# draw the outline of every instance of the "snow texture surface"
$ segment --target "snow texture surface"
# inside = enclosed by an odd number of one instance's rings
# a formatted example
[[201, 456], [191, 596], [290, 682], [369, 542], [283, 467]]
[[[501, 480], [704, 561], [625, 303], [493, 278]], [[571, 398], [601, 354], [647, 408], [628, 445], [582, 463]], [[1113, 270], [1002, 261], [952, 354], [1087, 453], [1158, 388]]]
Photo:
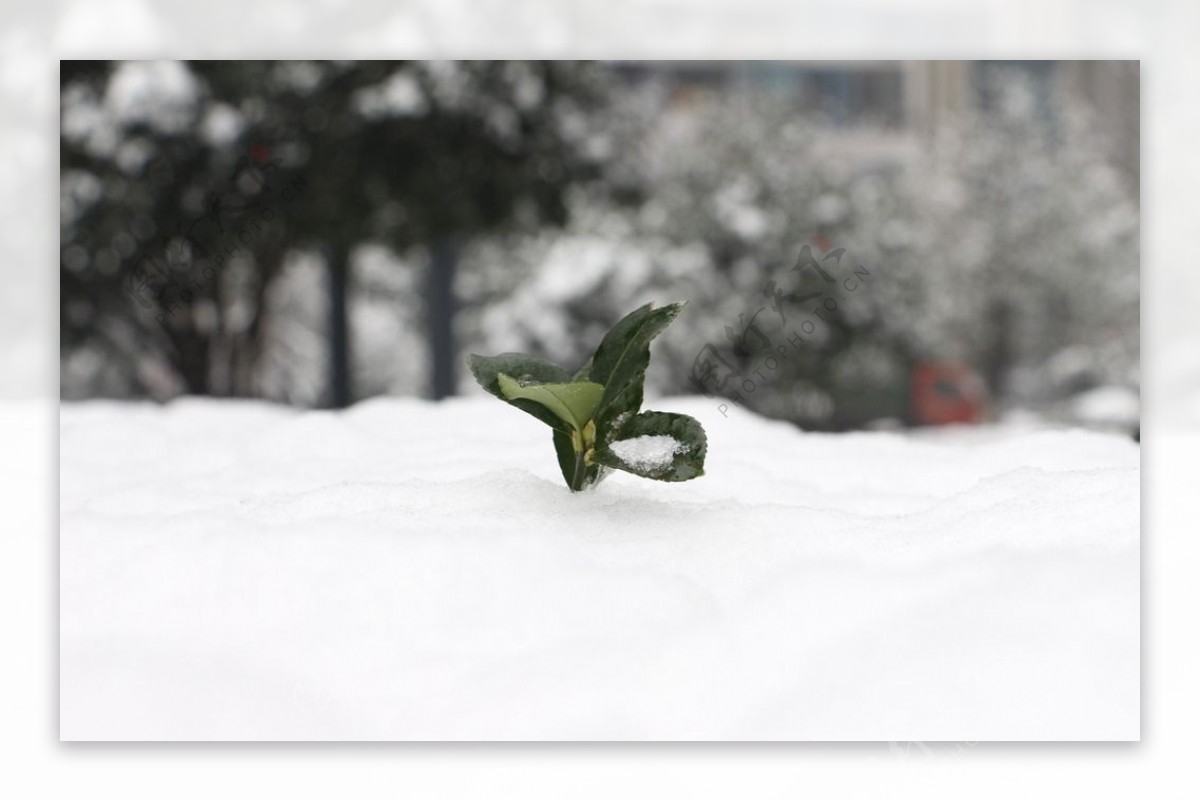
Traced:
[[61, 413], [61, 736], [65, 739], [694, 739], [1043, 740], [1136, 739], [1139, 735], [1139, 448], [1126, 438], [1075, 431], [977, 430], [921, 436], [884, 433], [813, 435], [702, 399], [654, 400], [652, 407], [694, 415], [706, 426], [710, 446], [705, 478], [669, 485], [616, 472], [592, 492], [572, 494], [561, 483], [548, 428], [489, 397], [434, 404], [412, 400], [375, 400], [341, 413], [295, 411], [253, 402], [181, 400], [164, 407], [97, 402], [64, 406]]

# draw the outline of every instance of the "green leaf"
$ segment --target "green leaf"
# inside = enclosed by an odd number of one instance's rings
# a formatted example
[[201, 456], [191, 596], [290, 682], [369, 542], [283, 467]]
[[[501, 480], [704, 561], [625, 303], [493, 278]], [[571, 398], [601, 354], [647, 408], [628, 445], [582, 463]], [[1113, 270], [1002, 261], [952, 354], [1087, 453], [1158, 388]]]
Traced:
[[649, 343], [673, 321], [685, 304], [681, 302], [655, 309], [652, 304], [647, 304], [635, 310], [618, 322], [606, 335], [592, 358], [588, 379], [605, 386], [605, 390], [595, 414], [598, 428], [605, 431], [617, 417], [624, 413], [636, 413], [641, 407], [645, 374], [650, 358]]
[[601, 384], [589, 382], [557, 383], [537, 383], [523, 384], [505, 373], [499, 373], [498, 383], [503, 396], [508, 400], [527, 399], [538, 403], [549, 409], [560, 419], [570, 424], [575, 430], [582, 430], [590, 419], [600, 400], [605, 388]]
[[588, 381], [592, 377], [590, 375], [593, 362], [593, 358], [589, 357], [587, 361], [574, 375], [572, 380], [577, 381]]
[[504, 395], [499, 384], [499, 375], [503, 373], [516, 378], [519, 382], [564, 383], [571, 381], [571, 376], [565, 369], [549, 361], [521, 353], [504, 353], [494, 357], [488, 357], [472, 354], [468, 357], [468, 366], [476, 380], [485, 391], [535, 417], [553, 428], [566, 428], [559, 417], [542, 404], [528, 399], [511, 400]]
[[643, 399], [643, 386], [650, 356], [649, 344], [678, 314], [684, 303], [674, 303], [657, 310], [649, 303], [626, 316], [608, 332], [592, 358], [574, 375], [546, 360], [514, 352], [493, 357], [469, 356], [470, 372], [487, 392], [547, 423], [553, 430], [553, 442], [563, 478], [573, 492], [591, 488], [614, 469], [664, 481], [682, 481], [702, 475], [707, 446], [704, 431], [697, 421], [685, 415], [657, 412], [638, 413]]
[[649, 411], [635, 415], [626, 420], [610, 440], [597, 444], [593, 459], [596, 463], [648, 478], [665, 481], [684, 481], [703, 475], [707, 446], [705, 433], [700, 423], [689, 415]]

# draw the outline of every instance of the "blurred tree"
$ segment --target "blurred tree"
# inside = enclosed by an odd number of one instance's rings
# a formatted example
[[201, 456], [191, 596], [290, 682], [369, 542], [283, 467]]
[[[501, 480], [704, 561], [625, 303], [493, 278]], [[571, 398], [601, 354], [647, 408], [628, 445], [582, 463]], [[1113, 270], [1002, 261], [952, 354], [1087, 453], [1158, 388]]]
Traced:
[[458, 243], [489, 230], [565, 222], [567, 188], [601, 175], [603, 153], [595, 149], [591, 121], [607, 100], [604, 73], [593, 65], [573, 62], [218, 62], [131, 64], [65, 61], [62, 70], [63, 277], [61, 293], [64, 361], [85, 342], [103, 351], [102, 361], [128, 374], [112, 381], [161, 398], [178, 392], [253, 395], [268, 289], [290, 251], [309, 249], [323, 254], [329, 272], [329, 403], [340, 407], [352, 401], [347, 302], [351, 255], [356, 245], [374, 241], [398, 253], [421, 246], [428, 255], [426, 319], [432, 362], [430, 394], [439, 398], [455, 392], [454, 279]]

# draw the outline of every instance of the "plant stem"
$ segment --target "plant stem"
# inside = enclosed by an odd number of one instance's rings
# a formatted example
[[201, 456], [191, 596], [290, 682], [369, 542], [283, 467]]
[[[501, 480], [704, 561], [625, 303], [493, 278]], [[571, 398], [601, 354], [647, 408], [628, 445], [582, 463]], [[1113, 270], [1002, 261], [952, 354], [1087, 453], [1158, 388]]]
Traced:
[[575, 464], [572, 477], [571, 488], [574, 491], [582, 491], [587, 472], [584, 457], [584, 451], [575, 451]]

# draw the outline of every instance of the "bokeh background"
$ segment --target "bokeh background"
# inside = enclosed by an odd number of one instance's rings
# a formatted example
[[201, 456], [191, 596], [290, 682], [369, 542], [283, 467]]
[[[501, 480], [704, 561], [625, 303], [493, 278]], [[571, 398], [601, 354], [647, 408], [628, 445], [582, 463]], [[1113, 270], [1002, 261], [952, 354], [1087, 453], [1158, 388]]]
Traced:
[[1131, 61], [1049, 62], [281, 62], [63, 61], [60, 69], [61, 397], [168, 400], [181, 394], [260, 398], [307, 407], [339, 407], [376, 395], [448, 396], [474, 391], [463, 356], [520, 349], [578, 367], [614, 320], [642, 302], [690, 299], [689, 307], [656, 346], [649, 384], [663, 395], [705, 393], [817, 431], [1033, 419], [1139, 433], [1139, 66]]

